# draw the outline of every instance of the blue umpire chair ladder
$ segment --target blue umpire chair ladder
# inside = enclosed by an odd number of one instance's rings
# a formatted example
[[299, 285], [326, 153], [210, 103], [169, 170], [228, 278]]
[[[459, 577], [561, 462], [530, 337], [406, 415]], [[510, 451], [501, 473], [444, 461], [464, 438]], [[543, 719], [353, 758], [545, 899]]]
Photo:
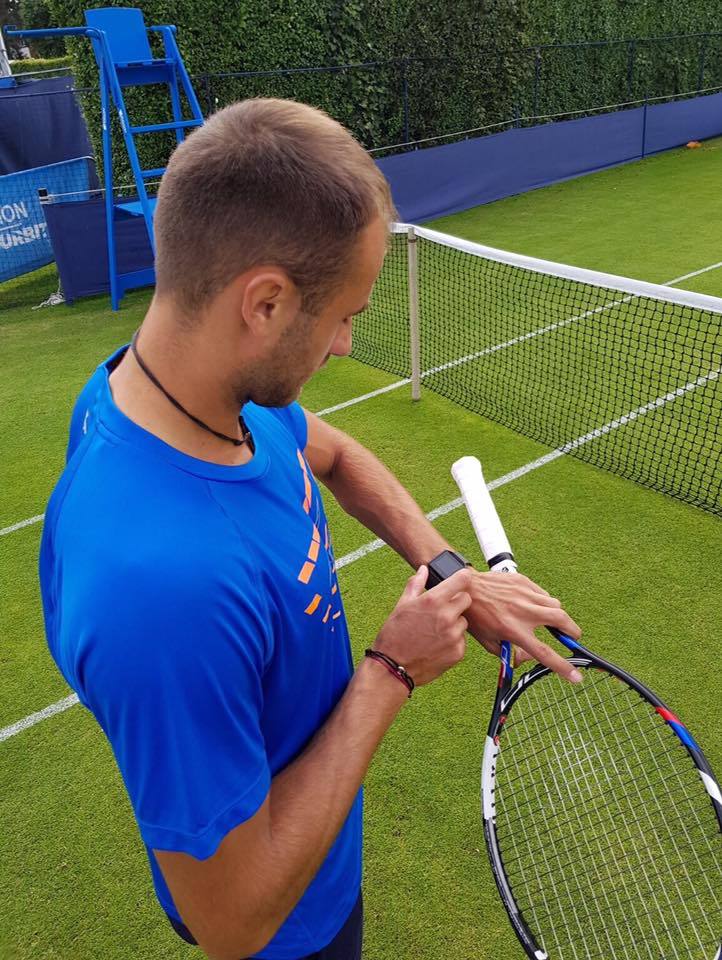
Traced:
[[[188, 130], [203, 124], [203, 115], [175, 40], [176, 26], [168, 25], [146, 27], [141, 9], [112, 7], [85, 10], [86, 27], [52, 28], [37, 30], [5, 30], [9, 36], [84, 36], [90, 39], [99, 68], [108, 260], [112, 308], [116, 311], [126, 290], [154, 283], [154, 268], [119, 273], [115, 239], [115, 222], [121, 216], [143, 216], [151, 249], [155, 256], [153, 224], [156, 197], [148, 194], [145, 181], [163, 176], [166, 167], [142, 169], [138, 155], [136, 136], [173, 130], [177, 143], [182, 142]], [[169, 91], [173, 120], [165, 123], [131, 124], [123, 93], [126, 88], [165, 84]], [[117, 197], [114, 185], [110, 114], [112, 102], [118, 115], [137, 195], [134, 200]], [[148, 32], [161, 33], [165, 55], [161, 58], [153, 58]], [[191, 117], [184, 119], [181, 92], [190, 107]]]

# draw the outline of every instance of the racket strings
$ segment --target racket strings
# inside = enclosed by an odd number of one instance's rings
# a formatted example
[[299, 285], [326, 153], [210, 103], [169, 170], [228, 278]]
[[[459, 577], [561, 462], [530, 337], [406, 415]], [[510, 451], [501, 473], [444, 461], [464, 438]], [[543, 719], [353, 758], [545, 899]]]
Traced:
[[[667, 800], [678, 799], [678, 795], [682, 793], [681, 800], [690, 804], [690, 814], [695, 820], [697, 826], [705, 833], [705, 827], [699, 818], [696, 804], [691, 803], [689, 780], [681, 778], [679, 768], [674, 768], [666, 782]], [[634, 783], [636, 775], [647, 761], [636, 755], [634, 761], [628, 764], [631, 775], [626, 779], [620, 778], [617, 786], [620, 788], [627, 787]], [[521, 782], [527, 775], [538, 775], [545, 765], [537, 765], [524, 774], [506, 779], [504, 785], [505, 791], [515, 787], [516, 783]], [[643, 792], [650, 789], [655, 794], [654, 786], [646, 783], [640, 785], [637, 777], [641, 798], [631, 802], [633, 808], [639, 806], [648, 801]], [[619, 801], [613, 794], [606, 801], [595, 806], [594, 812], [601, 816], [612, 806]], [[575, 810], [565, 819], [558, 819], [548, 830], [559, 829], [576, 821], [578, 814]], [[523, 819], [553, 809], [547, 796], [545, 805], [535, 810], [525, 809]], [[506, 826], [511, 829], [520, 826], [522, 818], [507, 817]], [[670, 786], [670, 777], [676, 781], [675, 786]], [[659, 756], [666, 756], [667, 744], [663, 753], [661, 750]], [[656, 752], [650, 750], [650, 755]], [[693, 785], [697, 787], [696, 780]]]
[[[638, 859], [634, 866], [642, 873], [645, 882], [644, 886], [646, 890], [653, 899], [657, 908], [660, 909], [660, 901], [657, 897], [657, 893], [660, 888], [659, 884], [653, 884], [648, 872], [644, 866], [644, 862]], [[601, 769], [605, 774], [606, 781], [605, 785], [612, 789], [614, 784], [608, 768], [603, 765], [603, 757], [600, 752], [598, 742], [594, 746], [596, 755], [592, 758], [590, 753], [590, 758], [596, 763], [602, 763], [601, 767], [598, 766], [594, 769]], [[583, 712], [581, 715], [584, 721], [583, 742], [589, 742], [584, 738], [589, 736], [589, 716], [587, 712]], [[615, 725], [609, 714], [607, 702], [603, 697], [599, 701], [599, 705], [610, 720], [610, 725]], [[650, 821], [650, 828], [654, 831], [655, 824], [652, 821], [650, 814], [650, 808], [648, 804], [643, 804], [641, 808]], [[629, 755], [628, 751], [622, 754], [623, 763], [621, 764], [622, 768], [626, 767], [627, 772], [630, 772]], [[626, 802], [625, 806], [631, 806], [632, 791], [625, 791], [623, 794]], [[612, 762], [617, 780], [620, 779], [620, 772], [616, 763], [614, 755], [612, 755]], [[662, 890], [668, 901], [668, 906], [672, 905], [666, 885], [662, 885]], [[676, 852], [679, 853], [674, 832], [669, 835]], [[639, 787], [639, 778], [634, 778], [633, 783], [636, 788], [637, 795], [641, 797], [641, 793]], [[642, 769], [643, 776], [649, 781], [648, 771], [645, 765]], [[686, 901], [682, 905], [682, 909], [689, 913]], [[630, 840], [634, 840], [631, 830], [628, 830], [628, 835]], [[663, 855], [667, 852], [660, 846], [660, 854]], [[686, 874], [686, 865], [682, 859], [682, 867]], [[645, 706], [644, 701], [636, 700], [637, 706], [641, 702], [644, 708]], [[658, 731], [663, 728], [658, 724], [654, 731]], [[674, 913], [674, 918], [678, 921], [678, 915], [679, 911]], [[684, 818], [680, 822], [684, 829]], [[659, 833], [653, 835], [659, 840]], [[628, 892], [625, 887], [625, 898]], [[623, 814], [626, 814], [626, 810], [622, 810]], [[658, 771], [660, 765], [656, 764]], [[653, 796], [657, 796], [653, 790]], [[656, 930], [654, 930], [655, 937], [656, 939]], [[690, 879], [688, 873], [686, 878]], [[646, 731], [647, 727], [642, 729]]]
[[[617, 888], [611, 888], [603, 892], [588, 897], [586, 902], [588, 906], [592, 905], [611, 893], [618, 894], [622, 892], [623, 885], [621, 882]], [[647, 874], [650, 880], [660, 881], [669, 879], [669, 872], [664, 864], [657, 869]], [[551, 913], [545, 914], [538, 909], [535, 916], [539, 922], [545, 919], [550, 918], [555, 914]], [[708, 914], [708, 917], [715, 913], [722, 916], [722, 907], [712, 909]], [[713, 869], [716, 861], [709, 855], [709, 860], [708, 867]], [[528, 903], [533, 903], [532, 891], [528, 892]], [[520, 899], [519, 903], [520, 907], [524, 907], [523, 903]]]
[[[691, 954], [687, 953], [678, 954], [673, 952], [661, 953], [653, 951], [658, 942], [657, 938], [650, 935], [641, 937], [635, 932], [635, 939], [636, 952], [633, 956], [651, 956], [660, 960], [665, 960], [669, 957], [686, 956], [702, 957], [706, 960], [712, 960], [712, 955], [709, 951], [711, 947], [707, 946], [704, 953]], [[607, 952], [597, 952], [589, 949], [587, 953], [582, 954], [584, 960], [597, 960], [602, 957], [606, 960], [611, 960]], [[684, 933], [684, 928], [695, 922], [694, 919], [682, 919], [677, 926]], [[722, 918], [722, 910], [713, 910], [711, 917]], [[646, 951], [642, 952], [643, 947], [647, 947]]]
[[[682, 798], [689, 800], [689, 787], [687, 783], [681, 782], [674, 787], [668, 789], [668, 800], [676, 800], [678, 795], [682, 793]], [[558, 821], [553, 827], [548, 828], [550, 833], [555, 828], [560, 828], [576, 821], [576, 815]], [[602, 814], [610, 807], [617, 802], [616, 798], [611, 798], [596, 808], [596, 812]], [[509, 818], [505, 823], [510, 830], [521, 826], [521, 819]], [[545, 809], [549, 810], [548, 807], [535, 810], [524, 810], [524, 819], [541, 813]], [[634, 778], [630, 778], [619, 783], [621, 787], [630, 785]], [[644, 800], [631, 804], [635, 807], [641, 806]], [[513, 862], [507, 859], [505, 863]], [[642, 764], [634, 764], [638, 767]]]
[[[633, 789], [636, 788], [636, 794], [643, 802], [645, 799], [642, 793], [642, 786], [646, 780], [648, 786], [652, 787], [652, 794], [656, 796], [655, 791], [657, 784], [652, 786], [649, 775], [649, 769], [643, 765], [641, 767], [643, 779], [636, 777], [633, 782], [633, 788], [625, 792], [626, 805], [631, 808], [634, 806], [632, 799], [634, 795]], [[646, 886], [658, 909], [661, 903], [655, 894], [660, 888], [660, 884], [654, 884], [651, 877], [645, 861], [639, 860], [636, 868], [643, 873]], [[678, 857], [678, 863], [682, 870], [686, 872], [686, 862], [683, 858], [679, 856], [679, 848], [676, 843], [675, 838], [675, 834], [673, 831], [670, 835], [673, 846]], [[640, 805], [640, 811], [646, 813], [647, 817], [650, 821], [650, 829], [654, 830], [654, 826], [649, 815], [650, 809], [649, 804], [644, 802]], [[623, 755], [624, 762], [621, 769], [631, 772], [630, 756], [629, 751]], [[657, 770], [658, 772], [660, 768], [656, 752], [650, 752], [650, 760], [654, 761]], [[687, 836], [688, 841], [692, 841], [687, 830], [686, 830], [684, 818], [681, 818], [680, 823]], [[661, 887], [666, 894], [666, 898], [670, 906], [672, 905], [666, 885], [662, 884]], [[664, 729], [658, 721], [654, 729], [657, 736]], [[617, 778], [621, 780], [622, 774], [621, 770], [616, 768], [614, 772]], [[639, 729], [639, 712], [632, 718]], [[680, 912], [678, 909], [674, 914], [675, 920], [679, 923]], [[669, 856], [668, 851], [663, 849], [660, 844], [660, 854]], [[602, 706], [605, 712], [608, 713], [607, 704], [602, 699]], [[657, 946], [659, 946], [658, 938], [656, 936], [656, 928], [653, 932], [657, 941]], [[682, 909], [688, 912], [686, 902]], [[665, 730], [665, 735], [669, 738], [669, 731]], [[696, 852], [696, 847], [692, 845], [691, 849]], [[699, 789], [699, 785], [695, 782], [695, 786]], [[610, 780], [608, 771], [607, 779]], [[693, 804], [690, 809], [695, 809]], [[654, 836], [659, 838], [659, 833]], [[690, 879], [688, 873], [686, 878]], [[664, 802], [668, 802], [666, 797]]]
[[503, 732], [496, 774], [497, 835], [505, 871], [528, 926], [554, 960], [587, 960], [598, 957], [661, 960], [711, 960], [719, 944], [722, 895], [718, 889], [722, 841], [716, 819], [692, 761], [653, 708], [632, 689], [605, 672], [587, 673], [581, 690], [560, 687], [561, 682], [551, 674], [531, 683], [513, 706]]
[[[634, 891], [625, 874], [621, 873], [622, 882], [618, 888], [614, 886], [615, 871], [607, 864], [602, 863], [601, 868], [597, 857], [598, 837], [595, 842], [588, 844], [588, 854], [595, 869], [595, 878], [603, 895], [605, 913], [610, 914], [615, 922], [616, 931], [623, 940], [625, 935], [620, 930], [614, 910], [616, 893], [616, 904], [628, 903], [631, 908], [636, 924], [640, 923], [641, 918], [637, 909], [637, 903], [631, 897]], [[590, 742], [589, 715], [585, 710], [581, 715], [585, 727], [582, 731], [581, 743], [584, 744], [587, 766], [576, 764], [570, 771], [575, 789], [575, 794], [579, 792], [580, 776], [584, 776], [584, 786], [595, 786], [600, 782], [591, 776], [591, 772], [601, 769], [606, 775], [601, 782], [603, 787], [610, 787], [612, 783], [611, 776], [600, 755], [597, 742]], [[646, 896], [651, 896], [657, 908], [661, 908], [655, 887], [643, 862], [638, 859], [635, 865], [637, 872], [642, 874], [644, 881], [643, 889]], [[627, 925], [631, 942], [636, 942], [626, 911], [623, 918]], [[556, 759], [561, 762], [561, 747], [556, 743], [555, 748]], [[566, 785], [571, 801], [574, 795], [568, 778]], [[633, 843], [634, 838], [629, 828], [625, 840]], [[623, 823], [628, 824], [626, 810], [622, 810]], [[619, 777], [619, 772], [616, 768], [615, 759], [612, 754], [612, 762], [615, 767], [614, 773]], [[630, 794], [625, 792], [624, 796], [628, 806], [630, 802]], [[604, 714], [609, 716], [602, 698], [599, 702], [604, 708]], [[587, 896], [587, 910], [589, 911], [590, 896]], [[654, 931], [658, 948], [662, 947]], [[571, 729], [567, 728], [567, 737], [572, 733]], [[608, 937], [610, 946], [614, 945], [612, 939]], [[617, 868], [616, 876], [620, 876]]]
[[[541, 716], [545, 718], [545, 723], [538, 728], [537, 736], [542, 737], [550, 732], [556, 733], [558, 724], [557, 717], [557, 712], [562, 710], [568, 704], [574, 704], [577, 693], [572, 693], [561, 696], [559, 701], [555, 704], [556, 709], [554, 714], [551, 718], [546, 703], [535, 710], [529, 710], [526, 715], [528, 720]], [[585, 684], [592, 688], [609, 681], [609, 674], [594, 671], [594, 677], [589, 677], [589, 670], [585, 676]], [[610, 695], [625, 698], [625, 689], [618, 688]], [[607, 723], [606, 717], [600, 716], [594, 720], [593, 725]], [[549, 742], [548, 749], [553, 748]]]
[[[649, 790], [656, 794], [655, 784], [640, 783], [637, 774], [651, 756], [657, 761], [669, 758], [669, 743], [660, 735], [663, 729], [660, 723], [658, 727], [659, 742], [656, 747], [650, 744], [649, 755], [635, 754], [631, 762], [627, 759], [627, 767], [632, 775], [625, 779], [620, 777], [617, 787], [624, 787], [636, 782], [640, 791], [640, 799], [631, 802], [633, 807], [640, 806], [648, 801], [642, 791]], [[680, 766], [672, 766], [668, 774], [678, 782], [671, 788], [669, 776], [665, 780], [667, 800], [676, 799], [679, 793], [690, 805], [690, 813], [702, 831], [706, 829], [699, 818], [696, 804], [691, 802], [690, 785], [695, 788], [694, 794], [696, 798], [697, 776], [690, 763], [685, 772], [692, 775], [682, 779]], [[531, 766], [528, 761], [524, 771], [514, 775], [507, 773], [504, 779], [503, 790], [508, 791], [530, 776], [537, 776], [547, 765], [547, 761]], [[544, 804], [535, 810], [526, 808], [522, 817], [516, 818], [507, 816], [505, 821], [507, 828], [514, 829], [530, 816], [554, 809], [550, 795], [545, 795]], [[576, 821], [579, 814], [573, 809], [568, 817], [556, 821], [548, 830], [559, 829]], [[611, 806], [618, 802], [617, 796], [611, 795], [607, 800], [595, 806], [593, 812], [602, 815]], [[640, 700], [636, 704], [631, 700], [626, 708], [635, 723], [639, 724], [639, 703], [645, 703]], [[610, 722], [605, 715], [591, 723], [585, 722], [585, 729], [589, 734], [591, 727]], [[512, 745], [520, 750], [524, 742], [517, 739], [511, 744], [506, 734], [504, 741], [506, 750]], [[551, 744], [544, 750], [535, 750], [535, 760], [555, 747]], [[620, 710], [615, 722], [620, 723], [624, 717]], [[581, 756], [584, 748], [581, 744], [578, 750]], [[568, 755], [574, 754], [574, 748], [570, 748]], [[528, 738], [528, 743], [533, 747], [533, 740]], [[512, 861], [506, 859], [507, 866]], [[524, 738], [529, 737], [525, 731]], [[586, 812], [591, 815], [591, 810]]]
[[[504, 862], [507, 874], [511, 877], [515, 875], [524, 876], [525, 867], [521, 857], [510, 857], [506, 856]], [[566, 849], [566, 853], [570, 855], [567, 861], [560, 861], [559, 865], [563, 868], [570, 868], [577, 858], [576, 854], [582, 852], [584, 844], [580, 842]], [[617, 848], [617, 837], [612, 837], [606, 846], [599, 845], [598, 853], [603, 854], [609, 851], [612, 855]], [[708, 857], [711, 863], [714, 862], [715, 850], [704, 850], [699, 856], [700, 861], [704, 863]], [[659, 872], [659, 876], [668, 875], [672, 865], [668, 859]], [[512, 869], [515, 861], [521, 865], [519, 870]], [[653, 856], [648, 863], [653, 864], [658, 862]], [[539, 875], [543, 881], [546, 874], [543, 873]], [[543, 837], [543, 833], [539, 834]]]
[[[660, 735], [665, 728], [661, 724], [657, 724], [655, 731], [659, 741], [659, 750], [650, 749], [647, 755], [637, 753], [635, 761], [631, 763], [626, 757], [626, 765], [631, 775], [627, 780], [620, 777], [617, 786], [634, 783], [640, 795], [636, 805], [641, 806], [647, 800], [641, 791], [648, 789], [656, 796], [658, 786], [647, 779], [646, 783], [639, 784], [639, 778], [635, 776], [635, 770], [643, 768], [650, 758], [657, 760], [662, 759], [669, 761], [669, 742]], [[697, 805], [691, 802], [693, 798], [689, 794], [690, 784], [694, 788], [695, 798], [698, 785], [697, 776], [691, 764], [686, 764], [685, 772], [692, 775], [683, 780], [680, 775], [682, 769], [678, 766], [672, 765], [667, 773], [679, 781], [675, 790], [684, 790], [687, 795], [686, 799], [690, 804], [690, 813], [702, 831], [706, 829], [699, 817]], [[516, 776], [505, 776], [504, 789], [532, 774], [537, 774], [544, 765], [539, 765], [535, 768], [529, 767], [527, 759], [527, 769]], [[631, 708], [645, 702], [640, 700], [629, 709], [635, 724], [640, 725], [639, 709], [635, 711]], [[617, 798], [613, 796], [606, 803], [595, 806], [595, 812], [603, 813], [605, 807], [617, 802]], [[585, 741], [581, 741], [577, 752], [583, 760], [587, 759]], [[573, 814], [567, 820], [558, 822], [555, 826], [562, 826], [575, 820], [577, 814]], [[520, 821], [507, 817], [507, 826], [513, 826]], [[585, 732], [590, 733], [590, 724], [585, 716]], [[668, 776], [665, 780], [667, 787], [667, 800], [670, 792]], [[567, 750], [567, 757], [574, 755], [576, 749]], [[547, 795], [545, 807], [553, 808]], [[558, 749], [555, 744], [550, 744], [549, 751]], [[613, 723], [621, 722], [620, 714]], [[530, 811], [524, 810], [524, 818], [528, 816]], [[508, 749], [508, 738], [505, 738], [505, 743]], [[527, 731], [524, 739], [528, 739]], [[543, 751], [536, 751], [537, 755]], [[603, 718], [608, 722], [608, 717]], [[643, 730], [645, 734], [649, 731]]]
[[[649, 705], [631, 689], [609, 674], [589, 682], [589, 688], [585, 688], [585, 694], [591, 697], [594, 687], [606, 682], [613, 682], [615, 686], [611, 693], [607, 691], [606, 701], [598, 701], [605, 712], [600, 711], [594, 720], [585, 719], [585, 731], [593, 731], [595, 727], [600, 727], [609, 724], [609, 704], [615, 707], [613, 725], [618, 725], [622, 719], [621, 709], [626, 708], [633, 719], [638, 723], [640, 718], [639, 705], [643, 704], [645, 718], [649, 713]], [[535, 735], [542, 739], [550, 732], [556, 735], [558, 728], [558, 714], [566, 699], [561, 697], [560, 702], [552, 705], [555, 706], [553, 719], [543, 727], [535, 728]], [[550, 751], [554, 749], [554, 741], [550, 739], [546, 746], [541, 748], [536, 744], [530, 744], [535, 757], [543, 756], [545, 750]], [[549, 707], [545, 704], [542, 708], [527, 712], [528, 721], [539, 715], [549, 715]], [[660, 753], [666, 756], [669, 752], [669, 745], [666, 739], [660, 738]], [[646, 728], [642, 736], [647, 737]], [[663, 728], [658, 725], [658, 732]], [[622, 707], [617, 706], [621, 701]]]
[[[547, 766], [545, 764], [534, 767], [530, 767], [529, 772], [510, 779], [505, 784], [505, 789], [510, 789], [514, 788], [516, 783], [524, 781], [525, 776], [534, 775], [538, 775]], [[632, 774], [627, 780], [620, 780], [620, 786], [630, 785], [635, 778], [635, 772], [641, 769], [645, 761], [638, 758], [629, 766]], [[676, 776], [674, 778], [679, 781], [674, 789], [679, 790], [683, 790], [687, 798], [689, 793], [689, 783]], [[601, 813], [604, 811], [605, 807], [614, 803], [617, 800], [613, 797], [604, 804], [599, 805], [596, 810]], [[515, 821], [509, 820], [510, 826]]]
[[[599, 836], [582, 829], [581, 834], [584, 840], [585, 856], [574, 861], [570, 870], [574, 883], [574, 888], [578, 890], [582, 888], [584, 879], [580, 874], [581, 863], [586, 863], [594, 868], [594, 875], [584, 889], [584, 905], [587, 921], [584, 926], [591, 931], [597, 948], [603, 952], [607, 950], [607, 946], [614, 952], [617, 942], [624, 942], [633, 935], [629, 915], [625, 914], [620, 918], [621, 926], [616, 913], [611, 911], [612, 925], [598, 929], [591, 906], [591, 891], [595, 889], [602, 890], [605, 908], [609, 913], [613, 903], [613, 897], [606, 883], [607, 875], [613, 875], [608, 866], [599, 861], [595, 847], [599, 847], [600, 843]], [[553, 747], [555, 775], [554, 779], [557, 792], [565, 800], [574, 803], [574, 797], [569, 780], [559, 780], [556, 775], [557, 769], [561, 769], [559, 745], [555, 743]], [[565, 720], [566, 741], [571, 742], [570, 736], [572, 732]], [[588, 747], [583, 750], [582, 763], [589, 759]], [[578, 754], [574, 759], [575, 765], [579, 765], [579, 751], [574, 751]], [[626, 883], [624, 883], [624, 897], [629, 894]], [[538, 723], [535, 732], [540, 735]], [[581, 738], [580, 743], [585, 744], [585, 740]], [[635, 916], [637, 923], [639, 918]]]
[[[683, 813], [689, 816], [679, 816], [680, 810], [677, 811], [679, 825], [687, 841], [685, 852], [690, 851], [701, 870], [700, 877], [707, 888], [712, 902], [722, 902], [722, 896], [718, 896], [710, 878], [715, 875], [702, 868], [700, 849], [706, 845], [710, 853], [716, 852], [712, 842], [712, 835], [717, 840], [716, 851], [719, 855], [722, 848], [722, 841], [717, 829], [713, 835], [708, 834], [701, 816], [699, 803], [693, 801], [693, 797], [702, 795], [697, 780], [698, 774], [696, 768], [692, 776], [695, 789], [695, 793], [687, 797]], [[674, 756], [688, 759], [667, 727], [657, 722], [652, 729], [659, 742], [671, 743], [675, 748]], [[668, 782], [668, 778], [672, 773], [677, 774], [677, 767], [672, 761], [672, 752], [667, 752], [663, 758], [669, 763], [670, 770], [665, 776], [665, 786]], [[695, 821], [695, 828], [699, 829], [702, 839], [691, 836], [689, 818]], [[706, 801], [704, 809], [708, 816], [707, 823], [713, 823], [712, 808]], [[641, 723], [641, 717], [638, 712], [633, 719], [645, 736], [646, 732]], [[648, 772], [645, 768], [644, 773], [649, 786]], [[655, 756], [655, 751], [650, 751], [650, 756]], [[691, 765], [688, 761], [687, 770], [691, 769]], [[721, 880], [718, 874], [717, 887]], [[672, 841], [676, 834], [671, 833]], [[665, 794], [665, 801], [669, 800]], [[680, 847], [676, 847], [678, 853]]]

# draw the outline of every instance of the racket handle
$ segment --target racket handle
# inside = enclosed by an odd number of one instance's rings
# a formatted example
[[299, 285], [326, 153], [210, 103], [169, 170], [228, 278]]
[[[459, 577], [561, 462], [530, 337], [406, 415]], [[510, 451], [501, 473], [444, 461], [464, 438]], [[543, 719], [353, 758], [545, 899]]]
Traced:
[[[480, 461], [476, 457], [466, 456], [456, 461], [451, 468], [452, 475], [459, 488], [485, 559], [490, 570], [494, 572], [516, 572], [517, 568], [510, 545], [484, 479]], [[499, 677], [499, 686], [510, 684], [513, 677], [515, 654], [514, 647], [510, 641], [501, 641], [501, 663]]]
[[517, 568], [510, 545], [499, 517], [484, 480], [481, 464], [477, 457], [465, 456], [455, 462], [450, 471], [458, 486], [471, 520], [478, 541], [490, 571], [515, 572]]
[[[456, 461], [451, 468], [451, 473], [459, 488], [481, 548], [490, 570], [501, 572], [515, 572], [517, 568], [508, 539], [484, 479], [480, 462], [477, 457], [467, 456]], [[502, 641], [502, 664], [500, 682], [513, 667], [514, 661], [514, 650], [509, 641]], [[550, 633], [573, 653], [584, 649], [570, 637], [555, 628], [547, 627]]]

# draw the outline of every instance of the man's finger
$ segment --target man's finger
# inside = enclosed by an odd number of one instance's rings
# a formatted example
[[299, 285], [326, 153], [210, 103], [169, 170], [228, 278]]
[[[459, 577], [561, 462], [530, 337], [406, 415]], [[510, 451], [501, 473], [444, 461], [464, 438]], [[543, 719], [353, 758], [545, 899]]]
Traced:
[[514, 648], [514, 665], [515, 667], [534, 659], [531, 654], [530, 654], [517, 645]]
[[544, 625], [554, 627], [576, 640], [580, 639], [582, 633], [581, 629], [562, 608], [546, 607], [544, 610]]
[[408, 600], [420, 596], [424, 593], [426, 583], [428, 576], [428, 569], [426, 565], [421, 565], [408, 581], [402, 595], [402, 599]]
[[557, 608], [561, 607], [561, 603], [559, 599], [548, 594], [547, 595], [536, 598], [536, 602], [544, 606], [553, 607]]
[[429, 592], [428, 596], [443, 602], [447, 602], [454, 596], [459, 593], [467, 593], [471, 588], [473, 579], [473, 575], [469, 569], [462, 569], [457, 571], [451, 576], [432, 588]]
[[458, 617], [471, 606], [472, 599], [470, 594], [462, 591], [451, 598], [445, 608], [454, 618]]
[[523, 583], [528, 588], [532, 590], [534, 594], [538, 595], [541, 597], [548, 597], [549, 595], [548, 591], [532, 580], [523, 574], [519, 573], [515, 573], [515, 578]]
[[517, 645], [522, 647], [538, 661], [543, 664], [568, 681], [575, 683], [581, 682], [583, 678], [581, 672], [565, 658], [561, 656], [540, 640], [533, 634], [525, 634], [516, 640]]
[[492, 640], [485, 636], [481, 638], [474, 633], [473, 630], [469, 630], [472, 636], [487, 652], [496, 657], [500, 657], [501, 653], [501, 645], [496, 641]]

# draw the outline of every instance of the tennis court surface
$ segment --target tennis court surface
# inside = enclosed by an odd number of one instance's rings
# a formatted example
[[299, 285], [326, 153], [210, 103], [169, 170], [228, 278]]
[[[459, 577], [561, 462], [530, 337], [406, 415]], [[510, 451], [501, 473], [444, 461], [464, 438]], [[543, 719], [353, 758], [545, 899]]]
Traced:
[[[450, 541], [478, 564], [481, 558], [448, 467], [466, 453], [480, 457], [522, 570], [562, 599], [592, 648], [650, 684], [690, 727], [719, 777], [722, 770], [721, 680], [717, 662], [722, 625], [720, 542], [720, 391], [722, 320], [711, 298], [722, 297], [722, 141], [712, 141], [695, 151], [678, 151], [466, 212], [425, 227], [487, 247], [687, 291], [665, 299], [650, 288], [532, 270], [531, 262], [441, 241], [422, 230], [416, 240], [421, 400], [411, 401], [412, 347], [405, 321], [409, 308], [407, 232], [396, 234], [369, 313], [356, 322], [355, 359], [332, 362], [308, 385], [302, 402], [367, 445], [400, 477]], [[142, 848], [110, 750], [92, 718], [72, 701], [45, 648], [36, 573], [42, 510], [63, 461], [67, 422], [73, 401], [94, 366], [131, 335], [142, 319], [149, 292], [132, 293], [115, 315], [104, 298], [32, 312], [54, 285], [47, 269], [3, 287], [0, 327], [4, 375], [0, 384], [0, 428], [3, 435], [0, 648], [0, 855], [4, 866], [0, 897], [0, 955], [4, 958], [179, 958], [189, 954], [157, 912]], [[366, 783], [366, 960], [514, 960], [523, 958], [496, 892], [484, 849], [479, 810], [479, 764], [498, 668], [488, 655], [471, 643], [464, 663], [410, 700], [381, 748]], [[381, 626], [409, 575], [404, 563], [329, 501], [328, 508], [356, 658]]]

